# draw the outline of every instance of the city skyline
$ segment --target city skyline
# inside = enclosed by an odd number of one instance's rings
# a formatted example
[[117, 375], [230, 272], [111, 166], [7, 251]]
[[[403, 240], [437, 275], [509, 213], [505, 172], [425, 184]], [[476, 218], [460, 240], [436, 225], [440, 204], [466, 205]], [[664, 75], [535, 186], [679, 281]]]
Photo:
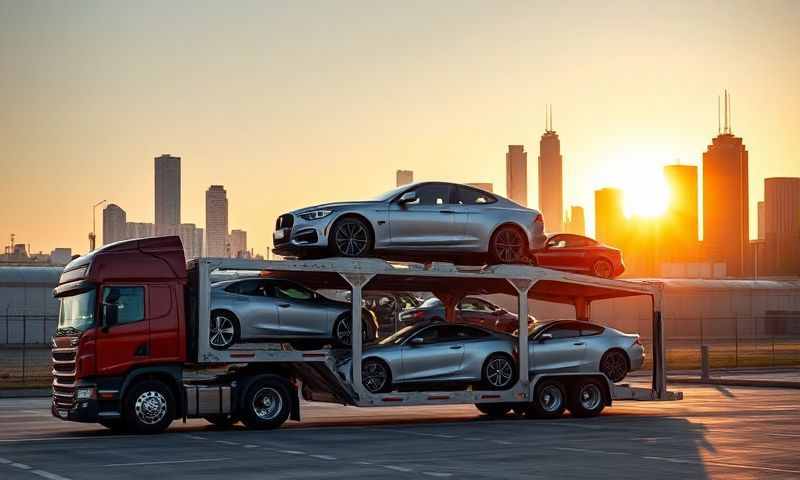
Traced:
[[[716, 130], [716, 96], [726, 86], [735, 94], [733, 108], [734, 132], [745, 140], [750, 156], [748, 192], [749, 238], [757, 237], [757, 202], [762, 200], [765, 177], [800, 177], [800, 138], [794, 133], [800, 121], [800, 94], [792, 83], [800, 74], [800, 64], [785, 61], [797, 50], [796, 26], [800, 13], [797, 3], [776, 2], [767, 8], [732, 1], [729, 16], [720, 17], [714, 4], [640, 5], [635, 2], [611, 6], [529, 4], [501, 10], [487, 4], [385, 7], [359, 5], [359, 18], [394, 18], [391, 26], [347, 21], [355, 6], [275, 7], [241, 4], [224, 12], [237, 30], [208, 35], [221, 13], [218, 7], [192, 9], [193, 21], [181, 24], [170, 35], [169, 48], [148, 32], [157, 19], [184, 14], [185, 5], [143, 6], [128, 12], [113, 4], [42, 5], [26, 3], [8, 5], [8, 27], [0, 33], [0, 61], [8, 74], [1, 95], [7, 117], [2, 158], [7, 185], [0, 195], [0, 234], [13, 233], [36, 251], [66, 246], [85, 252], [93, 202], [105, 199], [124, 206], [130, 219], [151, 219], [154, 188], [149, 164], [156, 152], [171, 151], [182, 157], [181, 222], [204, 224], [203, 191], [211, 184], [224, 184], [235, 197], [229, 223], [247, 228], [249, 242], [261, 251], [270, 244], [274, 217], [286, 211], [313, 203], [366, 198], [388, 189], [397, 168], [413, 170], [418, 180], [490, 181], [498, 193], [507, 191], [501, 151], [509, 144], [533, 145], [539, 135], [543, 105], [556, 104], [564, 165], [564, 205], [581, 205], [585, 208], [587, 234], [594, 234], [593, 191], [608, 185], [642, 196], [668, 163], [695, 165], [702, 177], [702, 154]], [[539, 179], [532, 166], [528, 174], [528, 204], [535, 207]], [[324, 29], [332, 17], [349, 23], [345, 29]], [[311, 189], [307, 176], [311, 171], [326, 173]], [[165, 71], [186, 72], [191, 78], [159, 74]], [[366, 60], [375, 66], [368, 73], [361, 68]], [[361, 182], [367, 170], [371, 181]]]

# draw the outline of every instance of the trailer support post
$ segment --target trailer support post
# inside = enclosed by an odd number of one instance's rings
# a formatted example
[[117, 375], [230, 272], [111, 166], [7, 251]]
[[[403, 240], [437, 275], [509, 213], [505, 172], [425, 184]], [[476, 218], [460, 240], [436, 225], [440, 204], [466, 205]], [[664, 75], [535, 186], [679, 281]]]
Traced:
[[351, 369], [352, 386], [359, 399], [364, 399], [367, 393], [363, 387], [361, 365], [361, 361], [363, 349], [362, 334], [362, 289], [374, 276], [373, 274], [353, 273], [339, 273], [351, 287]]
[[652, 326], [653, 336], [653, 352], [654, 356], [653, 363], [653, 388], [656, 398], [660, 400], [667, 400], [669, 397], [666, 384], [666, 354], [664, 338], [664, 329], [662, 315], [662, 299], [663, 285], [659, 284], [655, 293], [652, 297], [653, 305], [653, 322]]
[[198, 274], [197, 285], [198, 305], [197, 303], [198, 326], [198, 332], [205, 332], [205, 338], [198, 338], [197, 351], [198, 361], [208, 360], [208, 356], [210, 352], [210, 339], [209, 335], [210, 329], [210, 265], [208, 259], [204, 258], [199, 258], [197, 264]]
[[528, 333], [528, 292], [535, 282], [527, 279], [508, 279], [509, 282], [517, 292], [518, 298], [518, 321], [519, 325], [518, 344], [519, 351], [518, 360], [519, 365], [518, 380], [518, 385], [522, 386], [526, 396], [528, 395], [530, 380], [529, 376]]

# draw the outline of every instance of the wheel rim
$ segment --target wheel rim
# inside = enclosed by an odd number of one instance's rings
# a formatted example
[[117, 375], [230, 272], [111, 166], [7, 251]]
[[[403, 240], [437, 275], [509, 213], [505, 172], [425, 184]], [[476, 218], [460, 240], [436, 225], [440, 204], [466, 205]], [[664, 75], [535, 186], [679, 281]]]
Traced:
[[229, 318], [223, 315], [216, 315], [213, 319], [210, 329], [210, 342], [212, 346], [219, 347], [225, 347], [229, 345], [233, 342], [235, 331], [233, 321]]
[[278, 391], [271, 387], [264, 387], [259, 389], [253, 397], [251, 404], [253, 411], [260, 420], [269, 421], [277, 417], [283, 406], [283, 399]]
[[583, 409], [591, 411], [595, 410], [599, 407], [602, 397], [599, 387], [593, 384], [583, 385], [579, 393], [580, 402]]
[[379, 362], [373, 361], [371, 362], [367, 362], [362, 369], [362, 382], [369, 392], [374, 393], [380, 391], [385, 385], [388, 377], [385, 366]]
[[146, 391], [137, 398], [134, 406], [135, 414], [138, 420], [144, 424], [151, 425], [158, 423], [164, 418], [167, 412], [167, 401], [165, 397], [161, 392], [155, 391]]
[[338, 322], [336, 329], [336, 337], [339, 342], [345, 345], [350, 345], [351, 343], [352, 331], [350, 321], [347, 319], [343, 319]]
[[547, 385], [541, 391], [539, 397], [539, 402], [543, 411], [550, 413], [558, 411], [561, 407], [563, 403], [563, 394], [560, 388], [554, 385]]
[[523, 241], [519, 232], [513, 229], [503, 229], [497, 235], [494, 245], [495, 254], [498, 259], [505, 263], [509, 263], [517, 261], [521, 258], [522, 254]]
[[488, 363], [487, 368], [487, 380], [492, 387], [504, 387], [510, 382], [513, 376], [513, 368], [506, 358], [495, 358]]
[[594, 266], [594, 272], [596, 276], [603, 278], [610, 278], [611, 274], [611, 266], [608, 262], [602, 261], [597, 261]]
[[354, 222], [345, 222], [338, 227], [335, 233], [334, 239], [338, 252], [345, 256], [357, 257], [363, 254], [367, 249], [369, 241], [369, 236], [365, 226], [360, 223]]
[[616, 382], [624, 378], [624, 377], [627, 372], [627, 362], [620, 353], [616, 352], [611, 352], [613, 353], [607, 354], [603, 362], [602, 371], [606, 376], [614, 382]]

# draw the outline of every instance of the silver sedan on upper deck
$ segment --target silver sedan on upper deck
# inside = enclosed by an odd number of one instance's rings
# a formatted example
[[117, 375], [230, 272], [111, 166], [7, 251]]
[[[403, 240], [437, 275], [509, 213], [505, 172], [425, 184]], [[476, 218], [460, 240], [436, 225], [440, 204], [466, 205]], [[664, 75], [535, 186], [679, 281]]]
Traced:
[[279, 216], [273, 237], [275, 251], [278, 255], [305, 257], [317, 256], [362, 257], [376, 254], [381, 257], [404, 260], [479, 256], [486, 257], [493, 263], [516, 263], [526, 260], [531, 250], [542, 248], [546, 239], [542, 215], [538, 211], [526, 208], [498, 195], [465, 185], [440, 182], [421, 182], [400, 187], [369, 201], [333, 203], [304, 208]]

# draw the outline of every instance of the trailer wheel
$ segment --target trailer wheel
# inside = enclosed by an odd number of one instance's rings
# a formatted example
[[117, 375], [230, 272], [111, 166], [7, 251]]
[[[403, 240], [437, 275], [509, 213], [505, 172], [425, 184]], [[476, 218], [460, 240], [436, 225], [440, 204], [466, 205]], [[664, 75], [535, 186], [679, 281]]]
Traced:
[[603, 389], [601, 383], [595, 379], [586, 379], [575, 383], [570, 393], [569, 409], [573, 416], [580, 417], [593, 417], [599, 415], [605, 407], [605, 402], [603, 396]]
[[166, 429], [174, 419], [176, 407], [174, 396], [170, 388], [160, 380], [145, 380], [133, 386], [126, 395], [123, 408], [123, 417], [129, 431], [137, 433], [158, 433]]
[[527, 411], [527, 415], [534, 418], [543, 418], [548, 419], [561, 417], [566, 408], [566, 398], [565, 389], [562, 383], [556, 380], [548, 380], [546, 379], [539, 382], [535, 389], [533, 401]]
[[243, 399], [242, 418], [243, 423], [250, 429], [274, 429], [282, 425], [288, 418], [291, 410], [292, 398], [286, 384], [274, 378], [264, 378], [253, 383], [248, 389]]
[[500, 418], [505, 416], [511, 411], [512, 407], [505, 403], [485, 403], [483, 404], [475, 404], [475, 406], [481, 413], [486, 415], [492, 418]]
[[211, 415], [203, 417], [203, 418], [217, 428], [222, 429], [227, 429], [234, 425], [234, 424], [238, 422], [237, 418], [230, 414], [221, 414], [217, 415]]

